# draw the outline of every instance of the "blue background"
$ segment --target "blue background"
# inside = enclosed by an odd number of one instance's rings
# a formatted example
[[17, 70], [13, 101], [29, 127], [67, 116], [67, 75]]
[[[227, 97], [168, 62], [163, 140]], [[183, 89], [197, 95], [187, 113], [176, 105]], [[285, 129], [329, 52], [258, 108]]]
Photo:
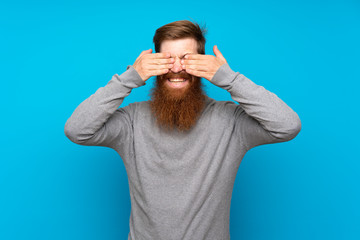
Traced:
[[[0, 239], [72, 239], [126, 239], [129, 229], [130, 199], [126, 172], [122, 160], [113, 149], [101, 147], [87, 147], [74, 144], [64, 136], [64, 124], [76, 107], [99, 88], [105, 85], [115, 73], [122, 74], [144, 49], [153, 48], [152, 39], [155, 29], [167, 23], [183, 19], [194, 20], [208, 27], [206, 54], [213, 54], [212, 48], [216, 43], [232, 69], [242, 73], [256, 83], [275, 93], [299, 114], [302, 121], [302, 129], [299, 135], [290, 142], [260, 146], [249, 151], [241, 163], [236, 180], [232, 199], [230, 233], [233, 240], [277, 239], [360, 239], [359, 108], [360, 1], [327, 1], [185, 1], [169, 1], [85, 1], [81, 2], [67, 1], [1, 1], [0, 8], [1, 145], [0, 176]], [[124, 102], [123, 106], [135, 101], [146, 100], [154, 79], [150, 79], [145, 86], [134, 90]], [[229, 93], [205, 81], [208, 95], [218, 100], [231, 100]]]

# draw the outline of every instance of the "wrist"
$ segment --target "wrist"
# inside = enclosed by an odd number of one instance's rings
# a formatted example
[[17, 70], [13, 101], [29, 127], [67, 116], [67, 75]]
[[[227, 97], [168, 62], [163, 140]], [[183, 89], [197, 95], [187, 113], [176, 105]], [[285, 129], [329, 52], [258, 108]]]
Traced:
[[214, 75], [211, 81], [213, 84], [224, 89], [229, 90], [231, 87], [232, 83], [236, 77], [239, 73], [235, 72], [229, 67], [228, 63], [223, 63], [225, 64], [221, 65]]
[[132, 65], [128, 65], [126, 71], [119, 76], [127, 83], [125, 84], [132, 88], [136, 88], [145, 85], [145, 80], [144, 82], [141, 76]]

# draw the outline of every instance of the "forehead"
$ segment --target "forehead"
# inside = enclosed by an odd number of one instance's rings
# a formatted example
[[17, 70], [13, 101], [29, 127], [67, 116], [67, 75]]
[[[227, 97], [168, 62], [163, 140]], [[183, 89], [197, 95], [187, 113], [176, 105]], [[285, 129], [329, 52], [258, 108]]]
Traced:
[[160, 52], [170, 52], [172, 56], [179, 56], [183, 55], [187, 53], [197, 53], [197, 42], [192, 38], [183, 38], [185, 39], [168, 40], [164, 40], [161, 44], [160, 48]]

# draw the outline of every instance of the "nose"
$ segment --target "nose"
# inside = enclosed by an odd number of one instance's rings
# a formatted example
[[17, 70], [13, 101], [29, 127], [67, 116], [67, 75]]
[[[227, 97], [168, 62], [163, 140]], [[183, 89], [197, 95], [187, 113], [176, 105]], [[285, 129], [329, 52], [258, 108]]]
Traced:
[[182, 66], [180, 61], [182, 60], [177, 56], [175, 58], [175, 62], [173, 63], [173, 67], [171, 69], [172, 72], [177, 73], [183, 70]]

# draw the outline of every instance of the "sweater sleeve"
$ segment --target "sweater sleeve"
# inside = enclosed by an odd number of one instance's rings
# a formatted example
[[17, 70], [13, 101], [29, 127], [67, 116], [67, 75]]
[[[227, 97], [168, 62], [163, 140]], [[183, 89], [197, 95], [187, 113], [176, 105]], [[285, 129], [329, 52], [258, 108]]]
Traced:
[[240, 104], [235, 109], [234, 115], [236, 118], [235, 125], [235, 131], [240, 135], [241, 139], [249, 149], [258, 145], [288, 141], [294, 138], [301, 130], [301, 122], [298, 115], [284, 102], [278, 96], [253, 82], [242, 74], [235, 72], [226, 63], [217, 70], [211, 82], [220, 87], [226, 90], [230, 93], [233, 100]]
[[94, 146], [95, 145], [112, 147], [113, 140], [118, 138], [122, 139], [129, 135], [131, 130], [131, 112], [126, 108], [117, 109], [122, 103], [125, 97], [129, 95], [132, 89], [146, 84], [145, 83], [134, 68], [130, 64], [122, 75], [115, 74], [109, 82], [104, 87], [100, 87], [96, 92], [82, 102], [74, 111], [68, 120], [66, 121], [64, 131], [66, 136], [73, 142], [82, 145]]

